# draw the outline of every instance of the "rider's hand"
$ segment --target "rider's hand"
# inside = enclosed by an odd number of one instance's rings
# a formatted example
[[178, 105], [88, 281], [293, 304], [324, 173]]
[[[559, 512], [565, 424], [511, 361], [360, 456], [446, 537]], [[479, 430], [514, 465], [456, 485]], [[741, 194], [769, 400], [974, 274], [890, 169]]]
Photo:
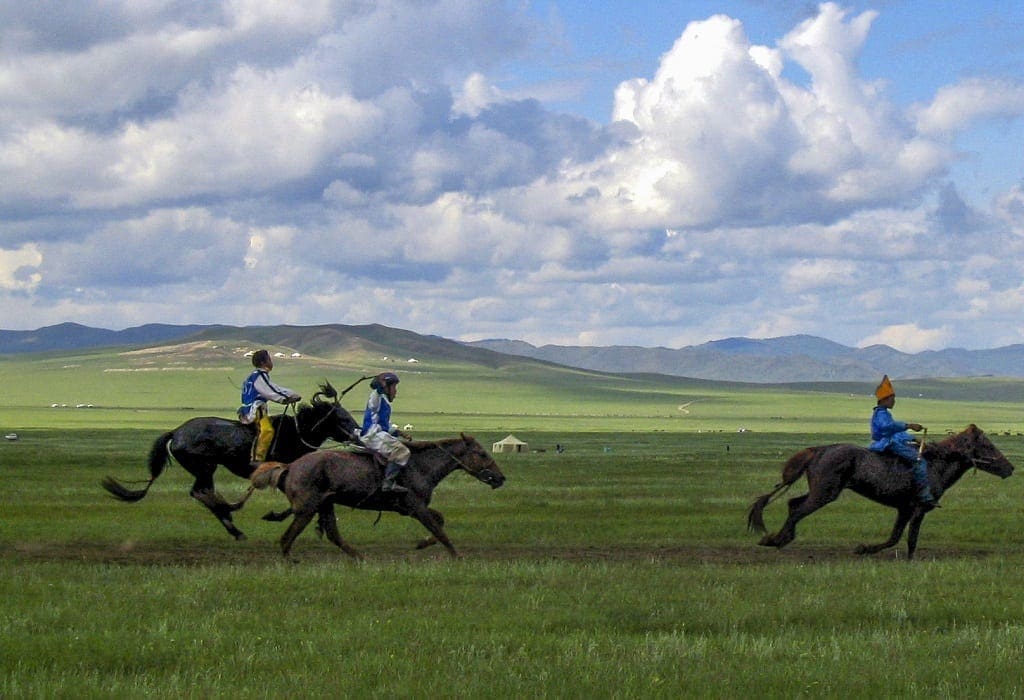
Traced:
[[915, 423], [908, 423], [907, 428], [914, 431], [919, 431], [923, 430], [923, 426], [919, 424]]
[[302, 397], [299, 395], [293, 395], [285, 399], [283, 403], [287, 405], [296, 403], [300, 402]]

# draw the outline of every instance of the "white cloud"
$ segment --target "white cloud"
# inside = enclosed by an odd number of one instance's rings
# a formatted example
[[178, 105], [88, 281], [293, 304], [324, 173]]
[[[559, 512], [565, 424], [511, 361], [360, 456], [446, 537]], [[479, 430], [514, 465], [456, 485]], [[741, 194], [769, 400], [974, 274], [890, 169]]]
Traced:
[[917, 130], [922, 134], [946, 137], [956, 133], [976, 120], [995, 117], [1019, 117], [1024, 114], [1024, 85], [1004, 80], [975, 78], [966, 80], [954, 85], [941, 88], [929, 105], [916, 109], [914, 115]]
[[787, 290], [793, 292], [801, 292], [822, 287], [838, 287], [851, 286], [855, 281], [854, 277], [858, 271], [856, 265], [851, 261], [818, 259], [816, 260], [800, 260], [788, 269], [783, 283]]
[[39, 284], [41, 277], [38, 270], [43, 261], [43, 257], [37, 246], [33, 244], [27, 244], [15, 249], [8, 249], [0, 248], [0, 291], [17, 292], [31, 291]]
[[467, 77], [462, 86], [461, 93], [456, 95], [453, 106], [453, 114], [458, 115], [465, 115], [471, 117], [476, 117], [486, 108], [493, 104], [498, 103], [504, 100], [502, 91], [487, 81], [486, 77], [479, 73], [474, 72]]
[[928, 350], [937, 350], [946, 347], [952, 336], [950, 329], [946, 328], [925, 329], [920, 327], [915, 323], [904, 323], [887, 326], [875, 334], [864, 338], [857, 343], [857, 347], [867, 347], [872, 345], [883, 344], [907, 353], [916, 353]]

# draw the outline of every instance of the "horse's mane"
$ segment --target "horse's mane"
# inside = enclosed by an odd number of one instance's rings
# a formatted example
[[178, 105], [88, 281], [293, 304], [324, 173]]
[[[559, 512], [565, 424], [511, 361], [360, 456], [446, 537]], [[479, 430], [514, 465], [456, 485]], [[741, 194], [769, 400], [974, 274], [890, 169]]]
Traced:
[[412, 440], [403, 442], [412, 452], [421, 452], [439, 447], [445, 448], [460, 443], [473, 440], [473, 438], [467, 435], [466, 437], [461, 436], [446, 438], [430, 441]]
[[953, 454], [964, 454], [984, 436], [984, 432], [975, 425], [971, 424], [961, 432], [950, 435], [938, 442], [926, 443], [924, 451], [924, 457], [934, 456], [947, 457]]

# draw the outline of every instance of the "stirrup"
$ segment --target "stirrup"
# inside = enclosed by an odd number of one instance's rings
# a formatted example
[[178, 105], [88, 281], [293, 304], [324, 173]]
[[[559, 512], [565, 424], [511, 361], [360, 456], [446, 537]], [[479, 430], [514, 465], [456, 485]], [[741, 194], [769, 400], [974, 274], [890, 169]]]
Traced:
[[393, 493], [402, 493], [409, 492], [407, 488], [396, 483], [395, 483], [394, 479], [385, 479], [381, 485], [381, 491]]

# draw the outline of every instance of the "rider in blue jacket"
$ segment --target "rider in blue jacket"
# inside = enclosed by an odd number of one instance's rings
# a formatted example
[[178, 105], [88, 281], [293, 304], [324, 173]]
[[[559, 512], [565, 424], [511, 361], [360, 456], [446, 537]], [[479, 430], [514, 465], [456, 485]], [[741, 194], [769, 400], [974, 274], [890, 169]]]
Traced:
[[301, 400], [301, 396], [289, 389], [275, 385], [271, 382], [269, 374], [273, 367], [273, 362], [268, 350], [262, 349], [255, 352], [252, 357], [253, 371], [244, 382], [241, 393], [241, 405], [238, 410], [239, 421], [245, 424], [257, 424], [257, 437], [253, 444], [252, 459], [254, 466], [266, 459], [275, 432], [269, 416], [267, 405], [271, 401], [284, 404], [292, 404]]
[[895, 420], [890, 411], [895, 405], [895, 392], [889, 377], [885, 375], [875, 392], [877, 403], [870, 422], [872, 442], [868, 447], [873, 451], [894, 453], [913, 463], [913, 477], [918, 490], [917, 497], [921, 504], [927, 507], [935, 507], [936, 501], [930, 490], [927, 461], [920, 455], [915, 440], [907, 431], [923, 431], [923, 425]]
[[391, 424], [391, 404], [396, 397], [399, 378], [394, 372], [384, 372], [375, 377], [371, 383], [371, 390], [364, 413], [364, 418], [359, 440], [368, 448], [382, 455], [387, 461], [381, 489], [386, 492], [402, 493], [409, 490], [396, 483], [396, 479], [411, 457], [410, 449], [401, 441], [402, 434], [397, 425]]

